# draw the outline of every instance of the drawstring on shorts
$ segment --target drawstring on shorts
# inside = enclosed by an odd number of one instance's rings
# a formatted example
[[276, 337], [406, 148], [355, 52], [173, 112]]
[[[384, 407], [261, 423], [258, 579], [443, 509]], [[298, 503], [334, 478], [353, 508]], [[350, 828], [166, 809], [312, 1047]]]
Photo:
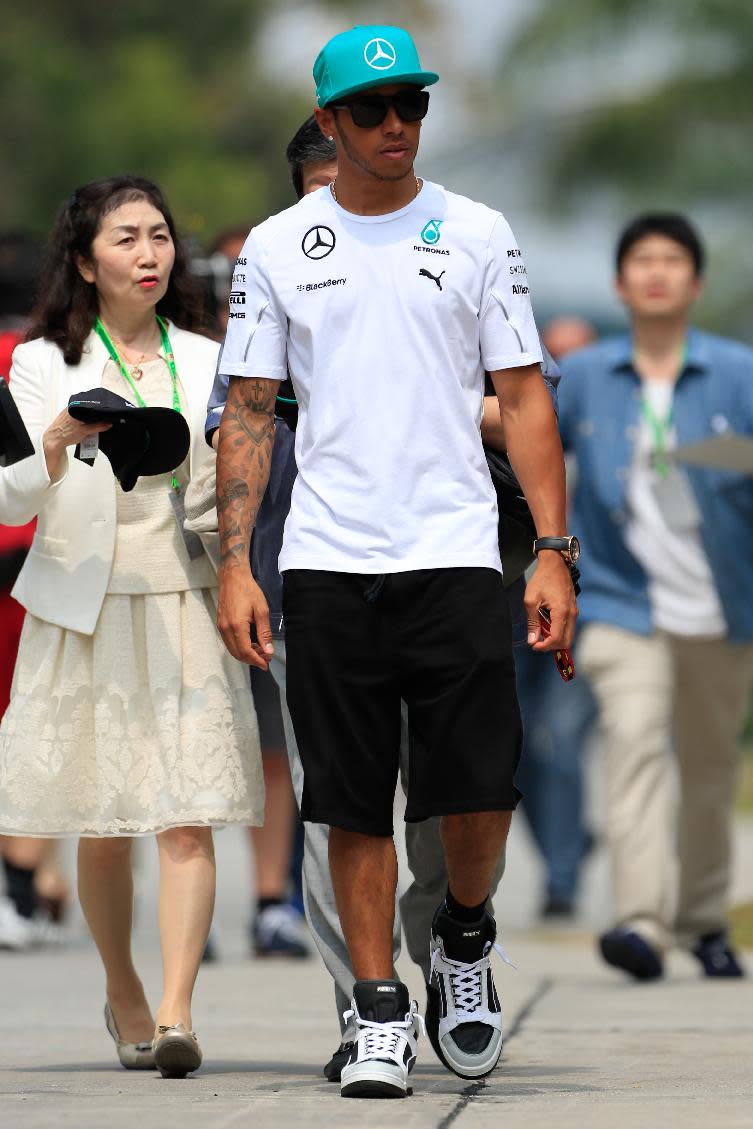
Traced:
[[367, 604], [374, 604], [378, 598], [386, 581], [386, 575], [381, 574], [375, 577], [364, 591], [364, 599]]

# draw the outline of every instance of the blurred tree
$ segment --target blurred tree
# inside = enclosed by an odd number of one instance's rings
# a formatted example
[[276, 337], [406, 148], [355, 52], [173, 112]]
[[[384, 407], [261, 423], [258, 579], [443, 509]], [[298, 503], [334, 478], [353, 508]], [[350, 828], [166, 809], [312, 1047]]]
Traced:
[[748, 197], [753, 169], [753, 148], [744, 142], [753, 126], [753, 4], [746, 0], [607, 0], [544, 0], [509, 52], [503, 68], [505, 82], [518, 80], [519, 93], [543, 76], [559, 86], [557, 140], [551, 151], [552, 186], [559, 200], [576, 198], [586, 186], [608, 185], [635, 199], [645, 198], [648, 184], [651, 196], [692, 196], [723, 201]]
[[711, 277], [703, 308], [705, 324], [753, 339], [753, 257], [749, 240], [740, 238], [741, 222], [749, 223], [753, 149], [748, 142], [753, 124], [753, 5], [750, 0], [600, 0], [542, 0], [504, 58], [501, 70], [508, 123], [537, 121], [547, 144], [542, 156], [540, 188], [550, 209], [579, 208], [601, 198], [602, 191], [618, 198], [624, 211], [659, 207], [685, 210], [704, 220], [704, 228], [713, 231]]
[[0, 44], [0, 169], [0, 224], [45, 233], [58, 204], [77, 184], [122, 170], [147, 175], [162, 183], [182, 228], [204, 240], [218, 227], [259, 217], [290, 203], [281, 139], [290, 136], [310, 107], [308, 101], [280, 94], [258, 80], [252, 65], [253, 34], [266, 6], [259, 0], [220, 0], [186, 7], [184, 0], [135, 0], [110, 6], [93, 0], [39, 0], [33, 5], [5, 6]]

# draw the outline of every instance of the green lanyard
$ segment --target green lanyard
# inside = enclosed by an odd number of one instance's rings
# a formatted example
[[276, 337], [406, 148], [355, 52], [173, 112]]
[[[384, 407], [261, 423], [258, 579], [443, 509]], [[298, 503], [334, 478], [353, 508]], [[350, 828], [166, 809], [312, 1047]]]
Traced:
[[[646, 397], [644, 395], [641, 400], [641, 410], [652, 434], [654, 449], [654, 467], [658, 475], [662, 478], [666, 478], [669, 473], [670, 466], [667, 457], [668, 443], [673, 421], [673, 410], [671, 406], [665, 417], [659, 417]], [[686, 341], [680, 361], [679, 371], [681, 374], [686, 365], [688, 353], [688, 346]]]
[[669, 464], [666, 458], [669, 434], [671, 430], [673, 412], [671, 406], [665, 417], [659, 417], [644, 396], [641, 401], [642, 413], [652, 433], [654, 445], [654, 467], [658, 475], [662, 478], [666, 478], [669, 472]]
[[[124, 379], [129, 386], [139, 407], [148, 407], [144, 400], [98, 316], [95, 323], [95, 330], [104, 344], [112, 361], [117, 365]], [[181, 414], [181, 406], [178, 388], [178, 379], [174, 356], [164, 320], [157, 314], [156, 319], [160, 333], [162, 347], [172, 380], [173, 398], [172, 408]], [[171, 482], [171, 486], [175, 491], [180, 492], [180, 485], [173, 471]]]

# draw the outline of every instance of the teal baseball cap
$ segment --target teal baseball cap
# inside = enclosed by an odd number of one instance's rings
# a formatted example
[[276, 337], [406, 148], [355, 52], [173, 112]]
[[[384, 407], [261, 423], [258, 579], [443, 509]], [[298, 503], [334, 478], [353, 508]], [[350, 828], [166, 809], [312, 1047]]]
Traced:
[[423, 87], [436, 83], [440, 77], [436, 73], [422, 70], [416, 47], [409, 33], [398, 27], [383, 25], [356, 26], [332, 38], [320, 51], [313, 68], [318, 107], [323, 107], [347, 95], [378, 86], [396, 83], [407, 83]]

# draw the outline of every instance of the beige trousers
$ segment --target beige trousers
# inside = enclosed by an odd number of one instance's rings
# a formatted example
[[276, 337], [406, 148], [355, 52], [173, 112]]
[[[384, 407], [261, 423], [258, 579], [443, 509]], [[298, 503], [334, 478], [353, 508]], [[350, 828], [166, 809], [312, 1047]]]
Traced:
[[735, 645], [724, 639], [685, 638], [661, 632], [646, 637], [607, 624], [593, 623], [583, 628], [577, 647], [577, 663], [592, 684], [598, 703], [606, 757], [606, 833], [611, 859], [616, 922], [633, 929], [663, 952], [675, 941], [687, 947], [702, 934], [724, 929], [730, 876], [733, 808], [739, 758], [739, 738], [753, 690], [753, 644]]

